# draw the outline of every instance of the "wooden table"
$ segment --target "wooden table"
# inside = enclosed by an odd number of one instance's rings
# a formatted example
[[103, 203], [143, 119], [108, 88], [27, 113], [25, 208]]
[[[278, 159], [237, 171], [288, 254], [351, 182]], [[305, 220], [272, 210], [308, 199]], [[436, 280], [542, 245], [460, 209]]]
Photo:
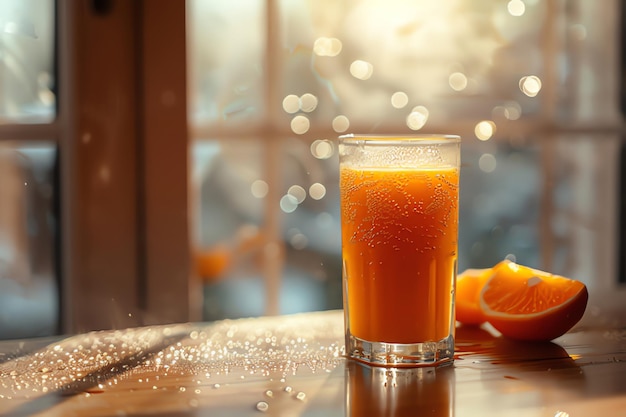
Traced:
[[551, 417], [614, 416], [626, 415], [626, 330], [603, 327], [580, 327], [551, 343], [528, 344], [512, 342], [497, 336], [488, 328], [457, 328], [457, 360], [448, 368], [389, 369], [364, 366], [343, 358], [343, 318], [340, 310], [288, 316], [95, 332], [64, 338], [0, 342], [0, 416], [248, 416], [436, 416], [547, 416]]

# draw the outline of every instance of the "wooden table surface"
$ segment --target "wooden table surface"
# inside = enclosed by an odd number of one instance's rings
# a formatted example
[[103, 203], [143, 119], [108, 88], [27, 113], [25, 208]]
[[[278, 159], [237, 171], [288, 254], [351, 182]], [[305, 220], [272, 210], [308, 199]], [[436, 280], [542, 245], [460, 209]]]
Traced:
[[455, 366], [443, 368], [389, 369], [364, 366], [343, 358], [343, 318], [340, 310], [287, 316], [94, 332], [65, 338], [0, 342], [0, 416], [259, 416], [263, 414], [273, 416], [547, 416], [551, 417], [626, 416], [626, 330], [618, 326], [579, 327], [551, 343], [516, 343], [497, 336], [488, 328], [458, 328]]

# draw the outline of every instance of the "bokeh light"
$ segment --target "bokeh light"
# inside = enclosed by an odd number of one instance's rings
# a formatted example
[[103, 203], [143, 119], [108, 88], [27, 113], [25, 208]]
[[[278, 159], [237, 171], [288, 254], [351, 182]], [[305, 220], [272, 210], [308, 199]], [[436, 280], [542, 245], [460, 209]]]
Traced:
[[479, 169], [485, 173], [489, 173], [493, 172], [496, 168], [497, 163], [496, 159], [494, 155], [490, 153], [485, 153], [480, 156], [478, 163], [479, 167]]
[[350, 123], [348, 118], [344, 115], [338, 115], [333, 119], [332, 124], [333, 130], [338, 133], [342, 133], [347, 131], [349, 129]]
[[532, 75], [530, 76], [526, 76], [521, 78], [519, 82], [519, 86], [521, 91], [525, 94], [530, 97], [534, 97], [538, 94], [541, 89], [542, 85], [541, 80], [536, 76]]
[[336, 56], [341, 52], [342, 48], [342, 43], [339, 39], [333, 38], [324, 37], [320, 37], [315, 40], [313, 48], [314, 53], [319, 56], [327, 56], [331, 57]]
[[259, 198], [260, 199], [266, 197], [268, 193], [269, 189], [268, 183], [262, 180], [255, 180], [251, 185], [251, 193], [255, 198]]
[[476, 124], [474, 131], [475, 134], [478, 139], [484, 141], [488, 140], [492, 137], [496, 130], [496, 126], [494, 122], [489, 120], [484, 120]]
[[453, 72], [455, 73], [450, 74], [449, 79], [448, 81], [451, 88], [456, 91], [460, 91], [464, 90], [467, 86], [468, 84], [468, 80], [466, 76], [462, 73], [458, 72]]
[[413, 130], [418, 130], [422, 128], [426, 123], [429, 116], [429, 112], [427, 108], [423, 106], [417, 106], [412, 109], [411, 113], [407, 117], [406, 122], [408, 127]]
[[298, 205], [299, 204], [300, 204], [305, 200], [306, 196], [306, 192], [304, 188], [298, 185], [292, 185], [288, 190], [287, 194], [294, 197]]
[[497, 120], [497, 119], [502, 118], [506, 118], [506, 108], [503, 106], [494, 106], [492, 110], [492, 114], [493, 118]]
[[318, 104], [318, 100], [316, 96], [307, 92], [300, 97], [299, 104], [300, 109], [305, 112], [311, 112], [315, 110]]
[[295, 197], [289, 194], [285, 194], [280, 200], [280, 207], [283, 212], [287, 213], [291, 213], [295, 211], [297, 209], [298, 203]]
[[517, 17], [524, 15], [526, 8], [525, 3], [521, 0], [510, 0], [507, 5], [507, 9], [510, 14]]
[[505, 114], [504, 112], [505, 117], [509, 120], [517, 120], [521, 117], [522, 111], [522, 109], [519, 103], [512, 101], [513, 102], [508, 102], [505, 106]]
[[494, 119], [500, 119], [504, 118], [508, 120], [518, 120], [521, 116], [521, 106], [516, 102], [509, 102], [504, 105], [495, 106], [492, 110], [492, 115]]
[[323, 184], [319, 183], [313, 183], [309, 188], [309, 194], [311, 198], [315, 200], [319, 200], [323, 198], [326, 194], [326, 188]]
[[311, 144], [310, 149], [311, 153], [315, 158], [320, 159], [327, 159], [331, 157], [334, 153], [334, 147], [331, 141], [327, 140], [316, 140]]
[[310, 126], [310, 122], [308, 118], [305, 116], [301, 115], [297, 115], [292, 119], [291, 124], [291, 128], [293, 132], [300, 135], [305, 133], [309, 130]]
[[309, 240], [308, 239], [305, 234], [299, 233], [294, 233], [289, 240], [290, 243], [293, 248], [297, 250], [301, 250], [305, 249], [308, 245]]
[[282, 104], [284, 111], [290, 114], [296, 113], [299, 110], [300, 106], [300, 100], [298, 96], [296, 95], [291, 94], [284, 97]]
[[407, 105], [409, 100], [407, 94], [403, 92], [399, 91], [394, 93], [391, 98], [391, 103], [393, 107], [398, 109], [403, 108]]
[[361, 60], [355, 60], [350, 66], [350, 72], [352, 76], [358, 79], [363, 80], [367, 80], [372, 76], [373, 72], [373, 66], [371, 63]]

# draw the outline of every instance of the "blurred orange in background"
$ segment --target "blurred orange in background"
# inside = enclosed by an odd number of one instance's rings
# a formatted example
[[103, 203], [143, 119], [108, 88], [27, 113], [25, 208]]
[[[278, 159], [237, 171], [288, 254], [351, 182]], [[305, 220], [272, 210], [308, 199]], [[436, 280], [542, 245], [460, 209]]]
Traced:
[[252, 263], [258, 263], [262, 261], [259, 258], [259, 250], [263, 247], [264, 241], [263, 235], [256, 226], [245, 225], [240, 227], [231, 241], [221, 242], [206, 248], [202, 248], [197, 251], [195, 255], [195, 262], [196, 272], [201, 279], [207, 282], [214, 282], [218, 281], [225, 276], [228, 270], [236, 265], [243, 265], [246, 258], [252, 257]]

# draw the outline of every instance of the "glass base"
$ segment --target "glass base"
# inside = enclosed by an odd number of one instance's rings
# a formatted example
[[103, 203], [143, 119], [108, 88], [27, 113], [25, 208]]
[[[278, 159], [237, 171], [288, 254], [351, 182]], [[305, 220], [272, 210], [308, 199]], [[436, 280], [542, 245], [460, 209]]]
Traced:
[[408, 344], [404, 344], [377, 342], [369, 342], [348, 334], [346, 338], [346, 353], [348, 357], [373, 366], [398, 367], [445, 366], [453, 364], [454, 354], [454, 337], [450, 336], [437, 342], [431, 342]]

